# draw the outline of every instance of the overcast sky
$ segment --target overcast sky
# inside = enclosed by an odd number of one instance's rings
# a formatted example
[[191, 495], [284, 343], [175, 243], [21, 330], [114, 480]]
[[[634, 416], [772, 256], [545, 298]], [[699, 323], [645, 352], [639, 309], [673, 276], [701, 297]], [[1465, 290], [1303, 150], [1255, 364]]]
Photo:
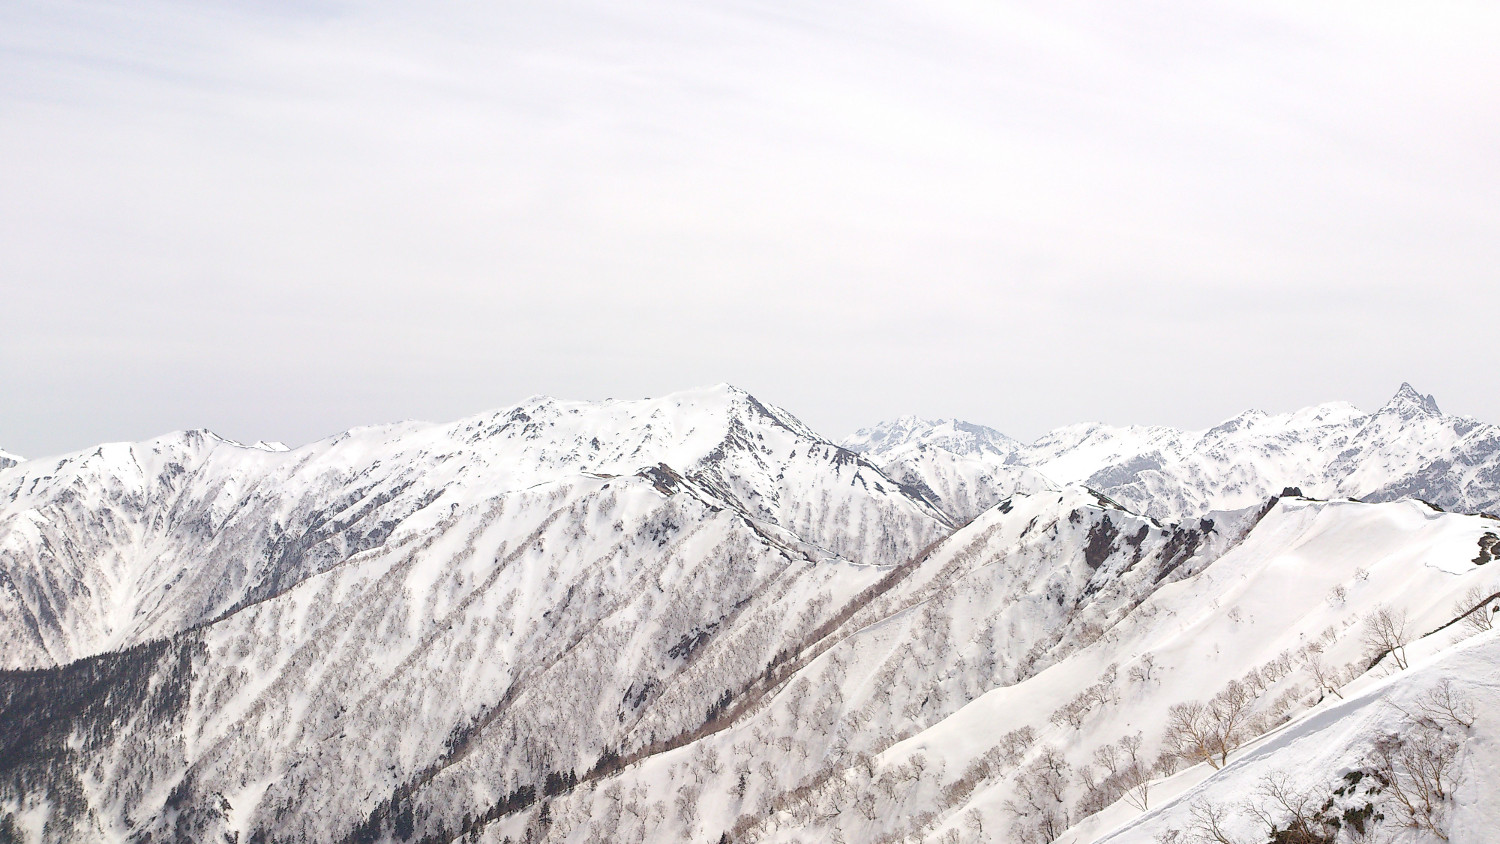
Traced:
[[239, 440], [309, 441], [355, 425], [415, 418], [447, 420], [542, 393], [574, 398], [638, 397], [727, 380], [785, 407], [833, 438], [893, 415], [960, 416], [1026, 438], [1077, 420], [1204, 427], [1252, 406], [1274, 412], [1339, 398], [1373, 410], [1407, 379], [1450, 411], [1500, 422], [1500, 49], [1500, 3], [1041, 3], [945, 0], [445, 3], [102, 3], [13, 0], [0, 5], [0, 447], [32, 457], [200, 426]]

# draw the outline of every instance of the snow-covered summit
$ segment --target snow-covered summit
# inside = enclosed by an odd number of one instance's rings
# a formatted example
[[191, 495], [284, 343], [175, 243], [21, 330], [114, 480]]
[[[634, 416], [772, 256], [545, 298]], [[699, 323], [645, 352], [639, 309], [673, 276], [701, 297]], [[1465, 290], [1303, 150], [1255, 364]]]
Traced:
[[884, 452], [912, 447], [938, 448], [963, 456], [986, 454], [1006, 456], [1014, 452], [1021, 445], [995, 429], [955, 419], [926, 420], [910, 415], [869, 428], [860, 429], [843, 441], [844, 446], [858, 452]]
[[1442, 414], [1432, 394], [1422, 394], [1415, 390], [1409, 383], [1403, 382], [1396, 394], [1381, 408], [1380, 413], [1392, 413], [1407, 419], [1422, 417], [1441, 417]]
[[865, 455], [891, 475], [911, 487], [922, 490], [925, 497], [938, 503], [954, 522], [965, 522], [1009, 495], [1053, 488], [1053, 484], [1040, 474], [1017, 464], [1014, 458], [1022, 444], [991, 428], [954, 419], [925, 420], [915, 416], [904, 416], [896, 420], [860, 430], [843, 441], [842, 446]]
[[1337, 401], [1279, 415], [1249, 410], [1207, 430], [1190, 431], [1161, 426], [1117, 426], [1082, 424], [1057, 429], [1029, 444], [978, 452], [942, 448], [953, 423], [903, 423], [878, 427], [844, 441], [895, 476], [953, 473], [930, 465], [935, 459], [954, 464], [982, 460], [998, 478], [1024, 467], [1055, 483], [1084, 483], [1146, 514], [1171, 520], [1196, 517], [1212, 511], [1244, 508], [1291, 486], [1321, 498], [1357, 497], [1380, 501], [1416, 496], [1448, 509], [1473, 512], [1500, 510], [1500, 427], [1463, 417], [1442, 415], [1435, 400], [1404, 383], [1391, 400], [1373, 414]]
[[4, 469], [16, 465], [24, 460], [24, 458], [6, 451], [0, 448], [0, 469]]

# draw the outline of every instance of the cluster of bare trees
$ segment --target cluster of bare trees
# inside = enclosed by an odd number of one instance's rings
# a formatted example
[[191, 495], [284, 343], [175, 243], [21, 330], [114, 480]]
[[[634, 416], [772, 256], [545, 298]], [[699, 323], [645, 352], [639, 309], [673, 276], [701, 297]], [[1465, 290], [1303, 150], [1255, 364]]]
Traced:
[[1117, 678], [1118, 664], [1112, 664], [1106, 667], [1098, 682], [1081, 691], [1051, 715], [1050, 720], [1059, 726], [1066, 724], [1075, 729], [1079, 728], [1093, 710], [1118, 703], [1119, 696], [1114, 687]]
[[[891, 844], [918, 839], [927, 840], [943, 822], [946, 813], [963, 804], [982, 782], [1013, 771], [1034, 745], [1034, 731], [1028, 727], [1009, 732], [971, 763], [956, 779], [949, 780], [943, 763], [917, 751], [900, 762], [881, 767], [870, 753], [862, 751], [837, 759], [829, 758], [817, 771], [792, 787], [766, 789], [726, 834], [735, 842], [754, 842], [789, 823], [798, 829], [829, 825], [831, 840], [840, 841], [847, 823], [884, 830], [868, 839], [872, 844]], [[957, 822], [978, 837], [984, 829], [982, 813], [970, 811]], [[761, 779], [772, 782], [776, 772], [769, 761], [762, 761]], [[745, 788], [731, 789], [731, 793], [742, 796]], [[959, 830], [952, 828], [943, 834], [949, 838]], [[750, 774], [746, 766], [741, 782]]]
[[1202, 797], [1190, 804], [1186, 829], [1171, 829], [1157, 837], [1160, 844], [1251, 844], [1234, 833], [1245, 825], [1239, 819], [1251, 819], [1265, 831], [1253, 841], [1269, 840], [1281, 844], [1333, 844], [1337, 840], [1376, 841], [1376, 826], [1392, 820], [1402, 829], [1418, 830], [1447, 841], [1446, 815], [1454, 793], [1461, 780], [1460, 751], [1475, 717], [1474, 704], [1445, 679], [1419, 698], [1411, 712], [1404, 711], [1398, 730], [1378, 736], [1372, 743], [1363, 768], [1346, 774], [1341, 788], [1305, 785], [1286, 771], [1262, 777], [1250, 798], [1240, 803], [1215, 802]]
[[1093, 755], [1093, 765], [1080, 769], [1080, 779], [1086, 792], [1078, 807], [1079, 815], [1087, 816], [1102, 810], [1122, 798], [1132, 807], [1144, 812], [1149, 806], [1149, 788], [1152, 778], [1160, 773], [1159, 763], [1149, 762], [1142, 753], [1143, 735], [1139, 732], [1123, 737], [1116, 742], [1097, 747]]
[[1168, 710], [1168, 720], [1163, 742], [1166, 752], [1191, 764], [1202, 761], [1217, 769], [1226, 763], [1229, 753], [1240, 746], [1248, 736], [1254, 695], [1250, 687], [1238, 680], [1232, 680], [1208, 702], [1192, 701], [1174, 705]]
[[1445, 841], [1447, 836], [1442, 824], [1446, 807], [1460, 779], [1459, 750], [1475, 720], [1476, 712], [1473, 702], [1461, 693], [1445, 678], [1417, 699], [1414, 711], [1405, 712], [1401, 730], [1378, 737], [1369, 756], [1369, 764], [1384, 786], [1390, 807], [1403, 825], [1429, 831]]
[[1343, 819], [1330, 811], [1332, 806], [1331, 793], [1324, 789], [1299, 787], [1288, 774], [1268, 774], [1259, 781], [1251, 796], [1237, 807], [1200, 798], [1189, 805], [1187, 830], [1171, 829], [1157, 837], [1159, 844], [1185, 844], [1190, 841], [1205, 844], [1249, 844], [1235, 835], [1235, 820], [1240, 810], [1256, 821], [1264, 830], [1264, 835], [1252, 840], [1258, 842], [1268, 840], [1277, 844], [1334, 844]]
[[1297, 658], [1306, 670], [1320, 694], [1331, 694], [1342, 699], [1341, 688], [1353, 678], [1353, 671], [1348, 667], [1330, 665], [1323, 657], [1323, 648], [1320, 642], [1312, 642], [1298, 650]]
[[[1243, 678], [1231, 681], [1208, 701], [1189, 701], [1170, 707], [1163, 739], [1164, 770], [1171, 770], [1174, 760], [1190, 764], [1207, 761], [1215, 769], [1225, 764], [1230, 753], [1252, 737], [1261, 734], [1286, 721], [1306, 690], [1298, 684], [1287, 686], [1268, 704], [1259, 703], [1281, 681], [1300, 667], [1305, 671], [1319, 693], [1342, 697], [1340, 689], [1351, 679], [1354, 672], [1351, 667], [1330, 665], [1323, 657], [1326, 644], [1336, 640], [1337, 634], [1331, 626], [1317, 639], [1305, 645], [1295, 653], [1289, 650], [1248, 671]], [[1380, 629], [1387, 632], [1404, 630], [1404, 621], [1393, 614]], [[1400, 635], [1393, 639], [1404, 642]]]
[[[852, 822], [881, 829], [879, 840], [907, 840], [944, 830], [944, 840], [1001, 835], [1018, 842], [1049, 842], [1082, 818], [1121, 801], [1141, 811], [1148, 810], [1152, 777], [1170, 774], [1182, 761], [1222, 768], [1235, 748], [1287, 718], [1300, 703], [1325, 695], [1337, 696], [1361, 666], [1328, 661], [1339, 632], [1332, 627], [1299, 649], [1285, 651], [1229, 683], [1206, 701], [1190, 701], [1171, 708], [1159, 756], [1144, 754], [1140, 732], [1095, 749], [1090, 764], [1070, 764], [1057, 747], [1035, 748], [1032, 730], [1017, 731], [958, 774], [919, 754], [878, 771], [871, 761], [849, 765], [851, 747], [840, 744], [838, 774], [826, 767], [793, 789], [765, 788], [736, 827], [750, 841], [763, 822], [829, 825], [836, 837]], [[1456, 760], [1462, 731], [1474, 723], [1474, 708], [1448, 684], [1441, 684], [1419, 700], [1402, 729], [1373, 743], [1363, 770], [1367, 785], [1378, 784], [1381, 794], [1370, 799], [1385, 815], [1355, 814], [1361, 824], [1396, 823], [1442, 836], [1444, 813], [1457, 780]], [[1278, 844], [1332, 844], [1347, 838], [1349, 812], [1370, 808], [1329, 801], [1339, 792], [1302, 788], [1290, 777], [1263, 778], [1247, 801], [1225, 805], [1202, 803], [1191, 807], [1192, 825], [1176, 840], [1244, 844], [1266, 840], [1234, 838], [1257, 825]], [[790, 684], [772, 716], [802, 730], [828, 738], [877, 720], [875, 700], [841, 718], [841, 700], [821, 700], [804, 679]], [[909, 675], [930, 671], [931, 654], [940, 649], [919, 632], [943, 630], [942, 617], [929, 606], [919, 617], [917, 643], [909, 642], [880, 667], [878, 686], [897, 692], [887, 705], [892, 713], [911, 707]], [[1362, 619], [1362, 640], [1371, 659], [1406, 669], [1410, 627], [1404, 612], [1382, 605]], [[1050, 716], [1054, 724], [1079, 728], [1098, 711], [1119, 703], [1121, 666], [1114, 665]], [[1013, 772], [1014, 792], [1005, 805], [1013, 822], [1008, 830], [987, 828], [985, 816], [973, 810], [961, 817], [945, 814], [966, 802], [982, 782]], [[756, 777], [737, 755], [722, 763], [706, 746], [695, 749], [689, 769], [707, 774], [733, 771], [731, 793], [743, 801]], [[1455, 607], [1455, 615], [1476, 631], [1491, 629], [1492, 613], [1479, 605], [1495, 598], [1475, 587]], [[696, 830], [701, 779], [678, 791], [674, 815], [687, 835]], [[1154, 683], [1160, 670], [1150, 653], [1128, 663], [1128, 685]], [[798, 750], [795, 736], [765, 737], [787, 756]], [[888, 746], [901, 736], [883, 731], [876, 748]], [[762, 770], [762, 781], [772, 784], [782, 771]], [[845, 664], [831, 662], [824, 675], [841, 673]], [[899, 812], [905, 803], [925, 810], [911, 815]], [[893, 811], [904, 818], [891, 827]]]
[[1006, 802], [1006, 808], [1016, 817], [1011, 829], [1011, 839], [1026, 844], [1047, 844], [1061, 835], [1070, 826], [1070, 813], [1066, 799], [1071, 767], [1058, 750], [1051, 746], [1044, 746], [1039, 754], [1019, 772], [1015, 780], [1014, 796]]
[[[1243, 678], [1230, 681], [1207, 701], [1189, 701], [1171, 707], [1163, 736], [1161, 755], [1153, 760], [1142, 756], [1142, 736], [1136, 734], [1096, 749], [1092, 765], [1080, 767], [1074, 773], [1085, 794], [1072, 811], [1083, 818], [1122, 799], [1140, 811], [1148, 808], [1150, 780], [1174, 772], [1179, 764], [1205, 762], [1217, 769], [1226, 764], [1230, 753], [1252, 738], [1287, 720], [1307, 688], [1300, 684], [1278, 687], [1282, 680], [1302, 668], [1312, 680], [1318, 693], [1341, 696], [1340, 688], [1351, 679], [1352, 667], [1330, 665], [1323, 656], [1328, 644], [1337, 640], [1337, 631], [1331, 627], [1318, 638], [1295, 652], [1287, 650], [1247, 672]], [[1044, 786], [1054, 781], [1059, 765], [1032, 763], [1018, 781], [1019, 796], [1010, 810], [1018, 817], [1016, 836], [1044, 834], [1058, 814], [1053, 805], [1061, 801], [1041, 799], [1051, 793]], [[1111, 666], [1100, 681], [1077, 695], [1052, 714], [1052, 722], [1078, 728], [1092, 711], [1115, 702], [1118, 694], [1112, 689], [1118, 666]], [[1132, 682], [1151, 683], [1157, 670], [1154, 656], [1147, 654], [1129, 669]], [[1391, 616], [1395, 621], [1381, 629], [1403, 631], [1399, 616]], [[1272, 691], [1278, 695], [1267, 704], [1261, 703]]]
[[1371, 754], [1371, 764], [1384, 783], [1391, 807], [1404, 825], [1427, 830], [1445, 841], [1448, 837], [1443, 826], [1444, 812], [1458, 777], [1456, 762], [1459, 740], [1432, 721], [1420, 720], [1401, 732], [1384, 735], [1375, 741]]

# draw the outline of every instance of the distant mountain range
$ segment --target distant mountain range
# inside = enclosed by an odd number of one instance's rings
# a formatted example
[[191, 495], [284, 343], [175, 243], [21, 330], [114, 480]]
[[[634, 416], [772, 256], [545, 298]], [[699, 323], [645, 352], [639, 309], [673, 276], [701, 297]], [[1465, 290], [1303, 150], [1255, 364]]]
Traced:
[[1468, 418], [1443, 415], [1432, 397], [1403, 384], [1389, 402], [1372, 414], [1345, 403], [1329, 403], [1278, 416], [1250, 410], [1205, 431], [1185, 431], [1168, 427], [1077, 425], [1059, 429], [1025, 445], [989, 428], [955, 420], [928, 421], [907, 417], [855, 432], [842, 445], [865, 456], [895, 478], [930, 491], [953, 517], [965, 520], [1011, 492], [1079, 482], [1138, 512], [1171, 521], [1251, 506], [1290, 486], [1317, 498], [1358, 498], [1375, 502], [1415, 497], [1456, 512], [1500, 512], [1500, 427]]
[[[240, 445], [200, 429], [0, 468], [0, 841], [261, 842], [944, 841], [1260, 842], [1295, 823], [1338, 844], [1360, 831], [1402, 842], [1483, 841], [1496, 826], [1500, 762], [1500, 640], [1492, 629], [1498, 520], [1495, 426], [1446, 416], [1409, 386], [1373, 415], [1336, 403], [1276, 417], [1249, 412], [1205, 432], [1076, 425], [1025, 446], [978, 424], [900, 419], [833, 443], [776, 406], [724, 385], [640, 401], [574, 402], [542, 397], [452, 423], [363, 427], [307, 446]], [[1445, 751], [1444, 789], [1415, 820], [1402, 807], [1423, 749]]]

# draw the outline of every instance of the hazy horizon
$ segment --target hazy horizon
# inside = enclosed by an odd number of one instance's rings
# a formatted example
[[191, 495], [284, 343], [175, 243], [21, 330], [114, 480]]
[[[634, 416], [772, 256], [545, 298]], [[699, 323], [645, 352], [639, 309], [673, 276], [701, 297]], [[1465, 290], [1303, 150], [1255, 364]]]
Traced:
[[941, 0], [931, 3], [646, 2], [628, 7], [568, 0], [540, 7], [306, 3], [130, 4], [17, 2], [0, 9], [0, 319], [0, 448], [31, 458], [201, 426], [237, 440], [306, 443], [351, 427], [407, 419], [452, 420], [540, 393], [582, 399], [640, 397], [725, 381], [785, 407], [831, 438], [902, 414], [969, 419], [1024, 440], [1075, 421], [1205, 428], [1252, 407], [1275, 413], [1339, 399], [1373, 411], [1407, 380], [1451, 413], [1500, 422], [1500, 400], [1484, 375], [1500, 300], [1500, 111], [1500, 7], [1472, 2], [1438, 6], [1262, 3], [1057, 6]]
[[[291, 449], [337, 436], [353, 428], [413, 422], [441, 424], [514, 406], [542, 395], [535, 394], [449, 418], [439, 419], [408, 418], [371, 421], [329, 432], [301, 441], [279, 440], [273, 437], [237, 436], [206, 426], [192, 426], [207, 429], [218, 435], [245, 445], [253, 445], [258, 442], [279, 442]], [[1171, 427], [1186, 430], [1204, 430], [1246, 412], [1262, 411], [1273, 415], [1303, 409], [1302, 407], [1275, 409], [1246, 407], [1205, 424], [1192, 426], [1176, 425], [1166, 422], [1115, 422], [1098, 419], [1079, 419], [1063, 425], [1095, 423], [1122, 426], [1139, 425]], [[811, 426], [818, 433], [837, 443], [855, 433], [856, 429], [845, 431], [828, 431], [810, 422], [794, 407], [786, 406], [774, 398], [739, 385], [729, 385], [750, 393], [759, 399], [781, 407]], [[960, 421], [996, 428], [983, 420], [941, 415], [911, 413], [888, 416], [862, 424], [857, 428], [868, 428], [884, 422], [892, 422], [903, 416], [915, 416], [931, 421], [956, 418]], [[173, 431], [162, 431], [134, 440], [104, 440], [57, 452], [32, 454], [18, 453], [0, 446], [0, 451], [8, 451], [26, 459], [55, 456], [85, 450], [92, 446], [107, 442], [148, 440], [156, 436], [169, 434]], [[569, 396], [546, 396], [554, 399], [592, 401], [650, 399], [666, 394], [651, 396], [610, 396], [581, 399]], [[1020, 435], [1000, 428], [999, 432], [1024, 443], [1031, 443], [1057, 428]], [[1349, 403], [1366, 412], [1375, 412], [1399, 392], [1400, 387], [1385, 399], [1373, 404]], [[1469, 414], [1451, 413], [1438, 396], [1431, 396], [1445, 415], [1464, 416]], [[696, 385], [672, 392], [686, 392], [718, 385]], [[1342, 399], [1330, 399], [1317, 405], [1346, 401]], [[1421, 389], [1416, 385], [1410, 385], [1421, 394]]]

